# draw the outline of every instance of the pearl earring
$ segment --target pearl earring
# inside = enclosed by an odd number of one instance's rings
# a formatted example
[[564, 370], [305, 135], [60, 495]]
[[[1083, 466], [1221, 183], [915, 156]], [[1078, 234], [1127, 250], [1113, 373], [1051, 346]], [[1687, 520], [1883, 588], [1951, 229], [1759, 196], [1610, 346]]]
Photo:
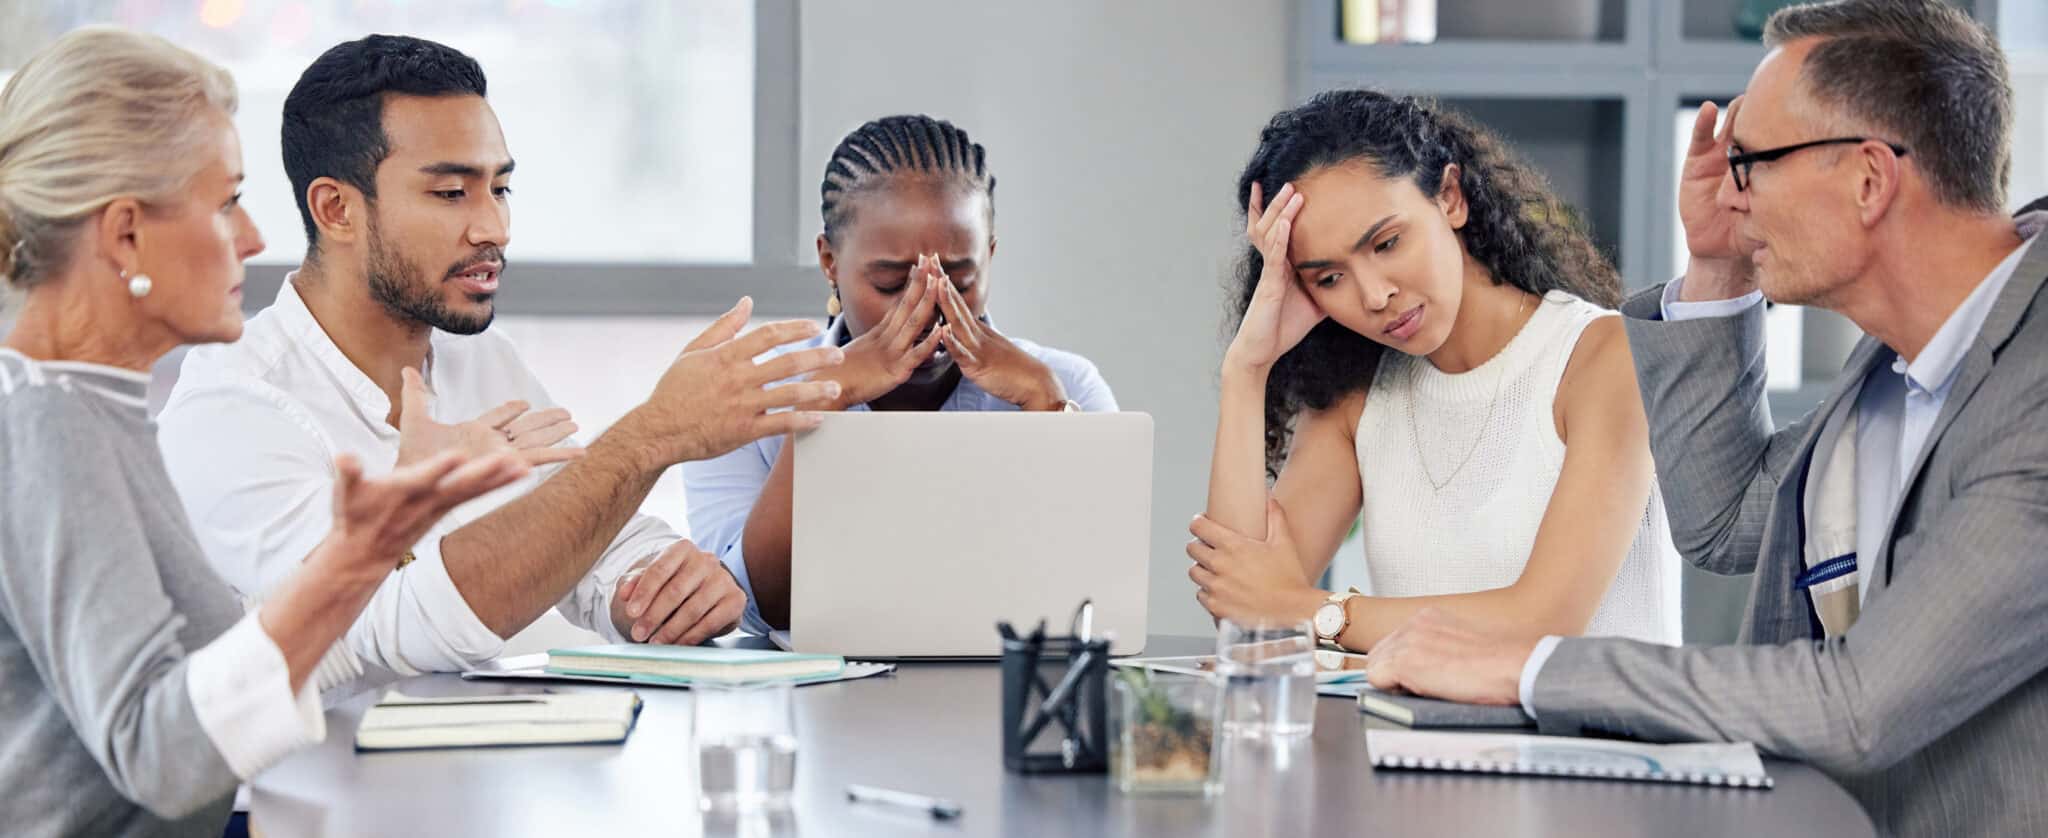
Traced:
[[835, 285], [826, 305], [826, 310], [828, 317], [837, 318], [842, 312], [842, 304]]
[[151, 291], [153, 287], [153, 280], [145, 274], [137, 274], [128, 280], [128, 291], [133, 298], [138, 299], [146, 297]]

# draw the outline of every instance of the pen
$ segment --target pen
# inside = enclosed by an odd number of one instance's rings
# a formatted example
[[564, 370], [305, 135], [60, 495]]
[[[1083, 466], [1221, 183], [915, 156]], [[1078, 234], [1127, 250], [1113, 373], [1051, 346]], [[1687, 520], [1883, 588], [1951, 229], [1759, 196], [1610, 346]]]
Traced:
[[911, 793], [854, 784], [848, 784], [847, 797], [850, 802], [867, 802], [888, 804], [927, 811], [933, 818], [949, 821], [962, 815], [962, 808], [957, 804], [947, 800]]

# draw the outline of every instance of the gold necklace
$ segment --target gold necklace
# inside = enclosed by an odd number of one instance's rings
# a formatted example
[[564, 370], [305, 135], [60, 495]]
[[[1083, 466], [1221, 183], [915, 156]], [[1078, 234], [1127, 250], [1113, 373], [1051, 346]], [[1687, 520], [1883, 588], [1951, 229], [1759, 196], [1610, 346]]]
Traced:
[[[1449, 476], [1439, 483], [1432, 474], [1421, 444], [1421, 436], [1415, 410], [1416, 393], [1411, 390], [1404, 401], [1418, 460], [1426, 480], [1431, 484], [1434, 493], [1439, 493], [1455, 479], [1469, 461], [1485, 438], [1485, 433], [1492, 420], [1506, 375], [1502, 373], [1496, 373], [1496, 390], [1488, 404], [1486, 415], [1479, 427], [1473, 443], [1467, 450]], [[1533, 305], [1533, 301], [1525, 301], [1524, 305], [1518, 308], [1516, 320]], [[1495, 355], [1505, 351], [1515, 338], [1512, 334], [1510, 339]], [[1421, 363], [1429, 363], [1424, 357]], [[1520, 335], [1519, 327], [1515, 334]]]

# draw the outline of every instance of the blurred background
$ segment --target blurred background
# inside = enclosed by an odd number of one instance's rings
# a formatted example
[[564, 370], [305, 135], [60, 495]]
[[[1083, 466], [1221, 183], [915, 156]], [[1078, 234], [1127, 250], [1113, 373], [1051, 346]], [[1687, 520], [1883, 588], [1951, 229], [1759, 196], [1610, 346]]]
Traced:
[[[281, 100], [304, 67], [330, 45], [377, 31], [447, 42], [480, 60], [518, 167], [513, 244], [497, 322], [592, 437], [643, 397], [679, 348], [743, 293], [754, 295], [760, 317], [822, 317], [826, 290], [813, 252], [824, 158], [843, 134], [874, 116], [921, 111], [953, 121], [984, 145], [1000, 182], [993, 310], [1007, 331], [1093, 358], [1127, 409], [1152, 413], [1157, 426], [1150, 618], [1153, 633], [1207, 634], [1211, 627], [1185, 575], [1186, 521], [1203, 503], [1224, 321], [1223, 283], [1242, 244], [1232, 185], [1266, 118], [1320, 90], [1358, 85], [1437, 96], [1488, 123], [1528, 156], [1582, 216], [1633, 288], [1668, 280], [1685, 264], [1673, 200], [1678, 158], [1697, 103], [1738, 94], [1763, 51], [1755, 37], [1776, 0], [813, 0], [0, 0], [0, 77], [67, 29], [107, 22], [162, 34], [228, 67], [240, 83], [247, 204], [270, 245], [250, 270], [249, 305], [263, 307], [305, 247], [277, 147]], [[2011, 58], [2018, 101], [2013, 206], [2048, 193], [2048, 4], [2033, 0], [1957, 0], [1998, 33]], [[1858, 334], [1835, 316], [1779, 306], [1773, 313], [1770, 370], [1774, 406], [1782, 422], [1815, 403]], [[1687, 571], [1687, 640], [1732, 640], [1747, 585]], [[671, 472], [644, 507], [688, 532], [680, 475]], [[1363, 584], [1362, 557], [1353, 543], [1338, 558], [1333, 584]], [[544, 648], [570, 629], [557, 621], [538, 628], [513, 649]], [[160, 387], [176, 369], [176, 355], [159, 368]]]

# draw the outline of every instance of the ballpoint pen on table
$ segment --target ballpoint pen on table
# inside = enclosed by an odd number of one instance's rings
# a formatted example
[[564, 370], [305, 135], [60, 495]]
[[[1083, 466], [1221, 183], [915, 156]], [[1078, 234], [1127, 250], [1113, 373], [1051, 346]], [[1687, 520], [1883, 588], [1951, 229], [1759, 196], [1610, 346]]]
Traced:
[[963, 811], [959, 805], [948, 800], [911, 793], [849, 783], [846, 794], [849, 801], [879, 803], [926, 811], [935, 819], [948, 820], [959, 817]]

